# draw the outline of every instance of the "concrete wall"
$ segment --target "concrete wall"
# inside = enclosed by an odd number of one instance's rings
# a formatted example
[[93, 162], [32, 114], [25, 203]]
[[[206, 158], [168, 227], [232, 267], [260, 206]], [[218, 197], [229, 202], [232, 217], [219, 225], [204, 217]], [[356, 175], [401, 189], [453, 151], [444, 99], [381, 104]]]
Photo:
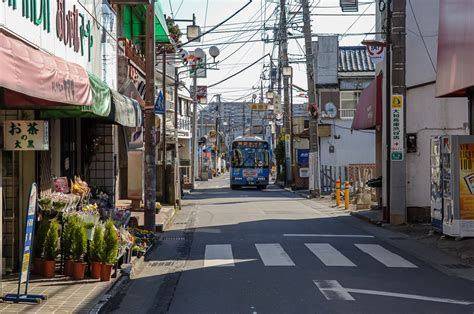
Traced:
[[[407, 133], [417, 133], [418, 152], [407, 154], [407, 207], [430, 207], [430, 137], [434, 135], [453, 134], [466, 134], [467, 118], [467, 99], [444, 98], [440, 99], [435, 98], [435, 88], [436, 70], [438, 31], [439, 0], [411, 0], [412, 7], [407, 1], [406, 11], [407, 19], [406, 55], [407, 59], [406, 72], [407, 95], [406, 100], [406, 123]], [[420, 31], [428, 48], [424, 46]], [[415, 87], [421, 84], [429, 84], [425, 86]], [[419, 31], [416, 20], [420, 27]]]
[[[342, 120], [336, 119], [332, 131], [332, 137], [320, 137], [321, 165], [344, 166], [351, 164], [366, 164], [375, 163], [375, 131], [354, 131], [351, 133], [352, 120]], [[333, 120], [327, 119], [323, 119], [322, 123], [333, 124]], [[334, 153], [329, 153], [329, 149], [330, 145], [336, 146], [335, 147]], [[340, 136], [340, 139], [335, 139], [334, 135]]]
[[411, 153], [407, 154], [407, 207], [426, 207], [430, 206], [430, 137], [434, 135], [455, 134], [466, 134], [467, 114], [467, 100], [461, 98], [457, 99], [448, 98], [438, 99], [434, 98], [435, 92], [435, 83], [430, 85], [407, 91], [407, 133], [416, 133], [418, 150], [416, 153]]

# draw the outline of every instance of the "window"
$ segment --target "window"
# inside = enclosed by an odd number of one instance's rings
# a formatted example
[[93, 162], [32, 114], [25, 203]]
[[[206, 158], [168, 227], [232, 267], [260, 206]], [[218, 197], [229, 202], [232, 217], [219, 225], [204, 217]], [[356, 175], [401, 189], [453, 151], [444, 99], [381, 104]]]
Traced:
[[340, 94], [340, 118], [343, 119], [351, 119], [354, 117], [357, 104], [359, 100], [361, 92], [359, 91], [341, 91]]

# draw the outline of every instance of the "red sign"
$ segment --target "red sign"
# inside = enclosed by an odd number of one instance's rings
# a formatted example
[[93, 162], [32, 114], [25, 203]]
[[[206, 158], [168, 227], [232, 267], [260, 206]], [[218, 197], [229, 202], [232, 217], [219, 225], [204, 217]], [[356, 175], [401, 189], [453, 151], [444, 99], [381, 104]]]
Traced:
[[69, 193], [69, 189], [67, 177], [59, 177], [55, 179], [54, 180], [54, 184], [55, 192], [65, 193]]

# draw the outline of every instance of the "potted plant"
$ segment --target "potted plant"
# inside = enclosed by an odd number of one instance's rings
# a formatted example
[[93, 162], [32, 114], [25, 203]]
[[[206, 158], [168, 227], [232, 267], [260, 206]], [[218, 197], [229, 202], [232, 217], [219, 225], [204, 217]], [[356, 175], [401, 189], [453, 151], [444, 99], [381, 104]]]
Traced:
[[50, 221], [46, 218], [40, 220], [37, 232], [34, 240], [34, 270], [37, 275], [42, 275], [43, 269], [43, 263], [44, 259], [42, 257], [45, 239], [47, 234], [49, 230]]
[[84, 278], [86, 266], [87, 264], [82, 261], [83, 254], [86, 250], [87, 242], [86, 234], [86, 230], [82, 221], [79, 220], [74, 222], [72, 249], [71, 249], [73, 264], [73, 280], [81, 280]]
[[52, 278], [54, 277], [57, 252], [59, 240], [58, 231], [59, 227], [58, 223], [55, 218], [51, 223], [44, 242], [43, 252], [44, 256], [44, 262], [43, 273], [44, 277], [48, 278]]
[[103, 253], [104, 243], [104, 238], [101, 224], [96, 224], [94, 231], [93, 240], [91, 241], [90, 248], [91, 273], [91, 278], [95, 279], [99, 279], [100, 277], [102, 265], [101, 261], [101, 257]]
[[62, 238], [64, 258], [64, 275], [67, 276], [72, 277], [73, 262], [71, 260], [73, 240], [74, 242], [73, 236], [75, 225], [78, 221], [78, 217], [74, 215], [65, 216], [65, 222], [63, 231], [61, 236]]
[[103, 263], [101, 271], [101, 281], [108, 281], [110, 280], [112, 268], [115, 263], [117, 259], [118, 251], [118, 237], [116, 229], [112, 220], [108, 219], [105, 226], [104, 239], [104, 247], [102, 257], [102, 261]]

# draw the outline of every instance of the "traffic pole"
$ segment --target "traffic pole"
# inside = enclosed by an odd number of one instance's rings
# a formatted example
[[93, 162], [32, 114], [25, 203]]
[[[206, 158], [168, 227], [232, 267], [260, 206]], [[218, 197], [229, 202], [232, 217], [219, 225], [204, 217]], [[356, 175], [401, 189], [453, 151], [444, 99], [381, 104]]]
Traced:
[[340, 205], [340, 191], [341, 187], [340, 183], [340, 179], [339, 179], [337, 180], [336, 181], [336, 206], [339, 207]]
[[349, 182], [347, 181], [345, 181], [345, 191], [344, 195], [345, 201], [345, 209], [348, 210], [349, 208]]

